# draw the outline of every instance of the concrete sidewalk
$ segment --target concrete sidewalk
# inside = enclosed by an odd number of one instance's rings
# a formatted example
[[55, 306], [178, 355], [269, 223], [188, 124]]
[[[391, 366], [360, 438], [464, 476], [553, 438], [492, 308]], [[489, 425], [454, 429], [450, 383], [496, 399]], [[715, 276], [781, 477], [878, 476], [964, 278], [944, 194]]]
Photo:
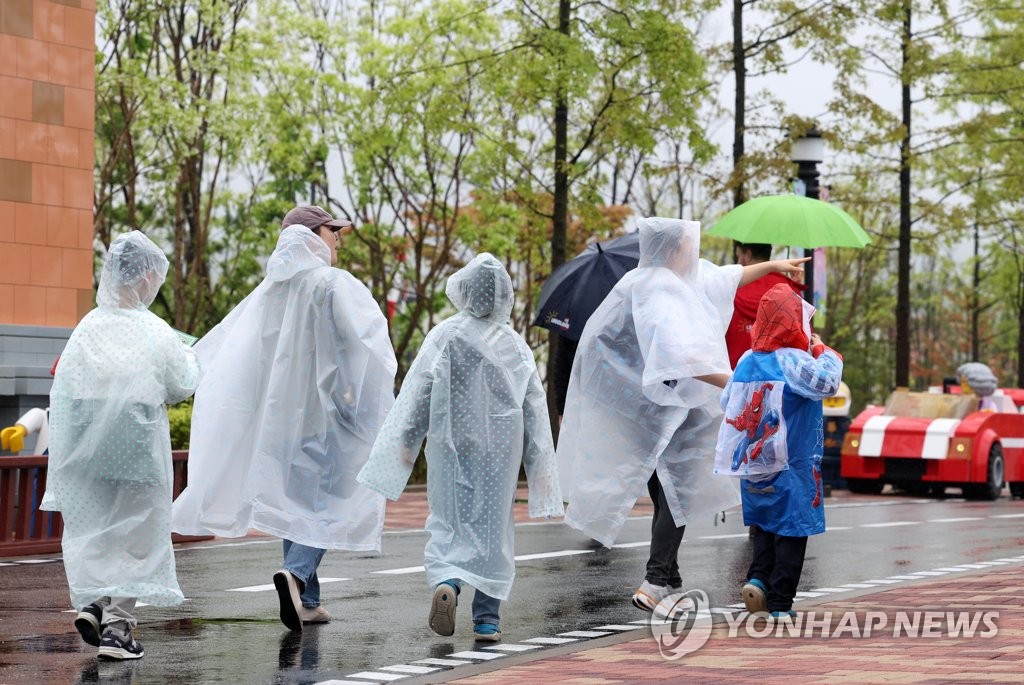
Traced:
[[[642, 630], [645, 637], [522, 663], [456, 680], [465, 685], [482, 685], [551, 682], [580, 685], [644, 682], [741, 683], [777, 682], [806, 683], [1024, 683], [1024, 562], [1018, 561], [982, 570], [909, 583], [883, 591], [872, 590], [838, 601], [801, 602], [797, 606], [805, 621], [810, 613], [819, 621], [817, 630], [798, 632], [799, 637], [751, 637], [742, 625], [730, 636], [730, 627], [716, 618], [709, 640], [701, 648], [674, 661], [663, 657], [649, 629]], [[980, 619], [973, 637], [951, 637], [944, 620], [935, 637], [923, 637], [928, 614], [920, 616], [916, 637], [907, 637], [908, 629], [893, 635], [898, 612], [906, 612], [909, 621], [917, 611], [941, 617], [946, 612], [988, 612], [996, 630]], [[862, 633], [869, 622], [864, 616], [869, 612], [881, 612], [888, 623], [868, 636], [854, 637], [850, 628], [833, 638], [845, 612], [854, 612], [856, 618], [847, 619], [847, 629], [855, 622]], [[826, 611], [832, 614], [824, 630], [820, 627]], [[755, 623], [755, 635], [766, 624]], [[875, 613], [876, 626], [882, 617]]]

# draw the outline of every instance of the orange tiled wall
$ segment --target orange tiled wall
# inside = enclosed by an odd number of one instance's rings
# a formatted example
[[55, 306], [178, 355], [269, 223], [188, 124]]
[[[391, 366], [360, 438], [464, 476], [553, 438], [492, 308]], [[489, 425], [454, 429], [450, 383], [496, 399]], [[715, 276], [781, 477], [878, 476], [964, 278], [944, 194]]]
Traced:
[[0, 0], [0, 324], [42, 325], [72, 328], [92, 306], [93, 154], [95, 92], [95, 0]]

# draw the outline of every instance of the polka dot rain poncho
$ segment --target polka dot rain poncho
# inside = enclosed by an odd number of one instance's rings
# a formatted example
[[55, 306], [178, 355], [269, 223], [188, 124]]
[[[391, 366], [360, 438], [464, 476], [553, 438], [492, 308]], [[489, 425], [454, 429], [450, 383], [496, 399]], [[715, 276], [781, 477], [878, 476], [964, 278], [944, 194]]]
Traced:
[[425, 527], [431, 536], [424, 551], [428, 585], [456, 577], [496, 599], [507, 600], [514, 575], [514, 531], [513, 502], [521, 462], [525, 466], [529, 487], [529, 513], [531, 517], [558, 516], [563, 512], [544, 392], [530, 348], [508, 323], [513, 303], [512, 282], [504, 268], [491, 254], [481, 254], [449, 279], [445, 293], [461, 312], [440, 323], [426, 337], [358, 480], [389, 498], [397, 499], [405, 486], [425, 437], [430, 513]]
[[166, 276], [168, 262], [162, 251], [138, 230], [118, 237], [109, 248], [97, 292], [97, 306], [75, 328], [59, 360], [51, 392], [49, 476], [42, 509], [61, 511], [64, 523], [63, 556], [73, 606], [79, 608], [105, 596], [132, 597], [159, 606], [175, 605], [183, 600], [177, 581], [171, 539], [172, 464], [166, 405], [183, 400], [193, 393], [199, 381], [199, 367], [194, 354], [165, 322], [147, 310]]

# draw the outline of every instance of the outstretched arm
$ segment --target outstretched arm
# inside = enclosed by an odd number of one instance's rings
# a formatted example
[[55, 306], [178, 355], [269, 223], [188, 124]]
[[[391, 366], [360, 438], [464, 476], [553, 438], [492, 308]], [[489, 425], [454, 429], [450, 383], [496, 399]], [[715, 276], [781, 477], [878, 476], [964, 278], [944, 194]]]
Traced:
[[772, 260], [750, 265], [743, 267], [743, 274], [740, 281], [739, 287], [746, 285], [758, 279], [771, 273], [785, 273], [791, 276], [803, 273], [804, 269], [801, 265], [810, 260], [810, 256], [794, 259]]

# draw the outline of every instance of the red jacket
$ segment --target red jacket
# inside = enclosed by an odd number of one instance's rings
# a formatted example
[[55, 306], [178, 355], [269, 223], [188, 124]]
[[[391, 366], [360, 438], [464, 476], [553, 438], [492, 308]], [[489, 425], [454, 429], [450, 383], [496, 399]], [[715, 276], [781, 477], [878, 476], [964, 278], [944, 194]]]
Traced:
[[774, 286], [781, 283], [790, 286], [795, 293], [802, 296], [803, 285], [780, 273], [772, 273], [737, 289], [734, 301], [734, 313], [725, 336], [731, 367], [735, 368], [740, 358], [751, 346], [751, 337], [750, 332], [756, 316], [759, 303], [763, 295]]

